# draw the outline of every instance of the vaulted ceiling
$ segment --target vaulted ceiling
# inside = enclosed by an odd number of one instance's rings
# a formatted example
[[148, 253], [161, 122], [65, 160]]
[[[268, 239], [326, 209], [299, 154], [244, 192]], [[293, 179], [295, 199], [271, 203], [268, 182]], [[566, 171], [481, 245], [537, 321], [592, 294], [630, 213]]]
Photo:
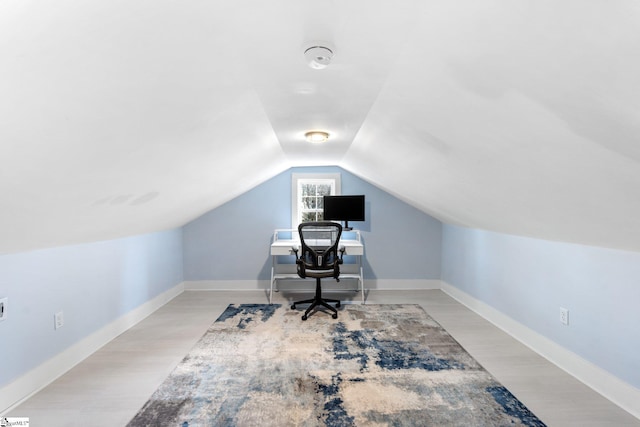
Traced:
[[[396, 0], [291, 0], [265, 1], [74, 0], [44, 1], [3, 0], [0, 4], [0, 253], [105, 239], [177, 227], [294, 165], [338, 165], [445, 222], [525, 236], [640, 251], [640, 3], [634, 0]], [[302, 50], [315, 40], [330, 44], [336, 52], [329, 67], [320, 71], [307, 66]], [[302, 134], [311, 129], [328, 130], [332, 137], [325, 144], [305, 144]]]

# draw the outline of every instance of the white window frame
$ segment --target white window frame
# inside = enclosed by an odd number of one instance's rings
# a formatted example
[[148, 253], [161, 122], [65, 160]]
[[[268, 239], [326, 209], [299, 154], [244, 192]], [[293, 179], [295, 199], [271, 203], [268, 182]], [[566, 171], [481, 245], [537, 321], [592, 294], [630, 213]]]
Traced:
[[327, 184], [331, 185], [332, 189], [331, 195], [341, 195], [341, 177], [339, 173], [292, 173], [292, 213], [291, 228], [296, 230], [301, 221], [302, 211], [301, 188], [302, 184], [310, 183]]

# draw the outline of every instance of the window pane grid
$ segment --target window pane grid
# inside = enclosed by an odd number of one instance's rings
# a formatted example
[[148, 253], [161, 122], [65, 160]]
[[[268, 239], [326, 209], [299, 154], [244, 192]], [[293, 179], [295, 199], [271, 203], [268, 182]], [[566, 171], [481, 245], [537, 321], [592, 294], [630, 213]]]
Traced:
[[300, 182], [299, 193], [299, 209], [301, 218], [301, 222], [318, 221], [323, 221], [323, 196], [333, 194], [334, 183], [332, 182], [327, 183], [326, 180], [313, 180], [316, 182], [308, 181]]

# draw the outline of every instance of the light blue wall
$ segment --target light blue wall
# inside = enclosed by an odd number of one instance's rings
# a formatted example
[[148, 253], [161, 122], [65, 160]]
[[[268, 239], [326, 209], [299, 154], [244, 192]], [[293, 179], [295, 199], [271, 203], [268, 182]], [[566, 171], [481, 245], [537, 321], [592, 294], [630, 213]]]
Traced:
[[[0, 388], [113, 321], [184, 280], [268, 280], [270, 264], [268, 249], [273, 229], [291, 227], [291, 173], [341, 173], [343, 194], [366, 194], [366, 222], [353, 222], [353, 226], [361, 230], [365, 245], [365, 277], [383, 279], [442, 279], [640, 389], [640, 308], [640, 254], [636, 253], [526, 238], [445, 225], [374, 186], [337, 167], [295, 168], [280, 174], [179, 229], [109, 241], [0, 256], [0, 297], [9, 297], [9, 319], [0, 322]], [[57, 331], [53, 329], [53, 314], [64, 310], [65, 326]], [[570, 326], [563, 326], [559, 321], [560, 306], [570, 309]]]
[[[469, 294], [634, 386], [640, 389], [640, 253], [554, 242], [444, 225], [443, 230], [443, 280]], [[559, 320], [559, 307], [569, 308], [569, 326], [564, 326]]]
[[270, 276], [271, 259], [269, 253], [269, 247], [274, 228], [291, 228], [291, 173], [341, 173], [342, 194], [366, 194], [366, 221], [349, 223], [353, 227], [361, 230], [365, 248], [365, 279], [439, 279], [441, 262], [441, 223], [389, 194], [338, 167], [292, 168], [184, 226], [184, 264], [185, 280], [268, 280]]
[[[149, 300], [182, 282], [182, 229], [168, 231], [108, 241], [0, 256], [0, 297], [9, 297], [8, 318], [0, 323], [0, 388]], [[54, 314], [59, 311], [64, 312], [64, 327], [54, 331]]]

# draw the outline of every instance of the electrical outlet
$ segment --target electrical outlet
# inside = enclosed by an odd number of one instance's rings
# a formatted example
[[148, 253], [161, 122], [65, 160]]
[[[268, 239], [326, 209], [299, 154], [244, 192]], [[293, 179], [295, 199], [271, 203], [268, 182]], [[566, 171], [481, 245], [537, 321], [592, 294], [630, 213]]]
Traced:
[[8, 297], [5, 297], [0, 299], [0, 321], [5, 320], [7, 317], [8, 311], [7, 313]]
[[54, 316], [54, 329], [56, 329], [56, 330], [64, 326], [64, 321], [63, 312], [61, 311], [59, 312], [57, 312]]
[[565, 325], [569, 325], [569, 310], [565, 308], [560, 307], [560, 322]]

